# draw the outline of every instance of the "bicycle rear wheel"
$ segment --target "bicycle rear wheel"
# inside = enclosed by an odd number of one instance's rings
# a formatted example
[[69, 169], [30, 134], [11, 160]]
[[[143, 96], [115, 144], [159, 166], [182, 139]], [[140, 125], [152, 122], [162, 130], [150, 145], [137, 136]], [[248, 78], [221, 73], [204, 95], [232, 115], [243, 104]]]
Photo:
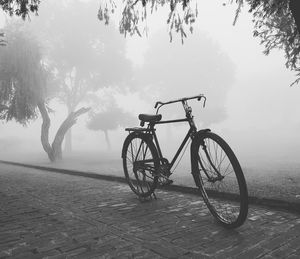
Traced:
[[159, 161], [157, 151], [155, 146], [151, 139], [151, 135], [141, 133], [131, 132], [127, 137], [124, 142], [122, 153], [123, 166], [125, 177], [129, 185], [133, 192], [139, 196], [144, 198], [149, 196], [153, 193], [156, 188], [158, 180], [158, 176], [156, 174], [157, 169], [159, 166]]
[[234, 153], [227, 143], [219, 136], [211, 132], [204, 132], [195, 137], [195, 143], [192, 148], [193, 163], [196, 163], [192, 166], [197, 170], [197, 174], [193, 173], [197, 186], [199, 186], [204, 200], [212, 215], [224, 226], [230, 228], [235, 228], [241, 226], [246, 219], [248, 211], [248, 196], [246, 182], [240, 165]]

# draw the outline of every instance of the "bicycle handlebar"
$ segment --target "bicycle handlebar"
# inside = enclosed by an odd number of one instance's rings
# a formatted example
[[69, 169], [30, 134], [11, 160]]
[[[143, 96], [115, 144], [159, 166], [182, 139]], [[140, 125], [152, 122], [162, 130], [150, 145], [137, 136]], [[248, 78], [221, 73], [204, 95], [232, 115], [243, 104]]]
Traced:
[[206, 97], [202, 94], [199, 95], [190, 97], [186, 97], [174, 100], [173, 100], [166, 102], [162, 102], [160, 101], [156, 102], [154, 108], [156, 109], [159, 104], [160, 106], [160, 107], [164, 105], [178, 102], [182, 102], [193, 99], [197, 99], [199, 102], [203, 97], [204, 99], [204, 105], [205, 107]]

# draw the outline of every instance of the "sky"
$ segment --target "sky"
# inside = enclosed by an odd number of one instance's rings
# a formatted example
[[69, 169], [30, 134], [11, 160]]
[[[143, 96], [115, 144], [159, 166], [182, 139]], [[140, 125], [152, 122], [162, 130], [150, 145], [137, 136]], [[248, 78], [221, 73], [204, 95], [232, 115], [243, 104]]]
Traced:
[[[235, 13], [235, 5], [224, 5], [218, 0], [198, 0], [199, 14], [194, 30], [194, 34], [189, 35], [186, 41], [198, 34], [205, 35], [212, 43], [216, 45], [218, 50], [228, 57], [234, 65], [234, 80], [221, 98], [228, 117], [219, 122], [208, 126], [227, 140], [243, 163], [250, 166], [255, 164], [258, 160], [266, 164], [279, 161], [284, 162], [295, 163], [299, 162], [300, 142], [298, 135], [300, 128], [300, 117], [296, 115], [300, 107], [300, 85], [289, 87], [295, 79], [295, 75], [284, 67], [285, 60], [282, 51], [273, 51], [268, 57], [262, 53], [263, 49], [258, 39], [252, 37], [253, 25], [246, 7], [241, 13], [235, 26], [232, 25]], [[147, 22], [149, 29], [148, 36], [139, 37], [134, 36], [126, 38], [127, 54], [136, 69], [142, 67], [146, 62], [145, 58], [157, 33], [164, 31], [166, 37], [160, 40], [169, 41], [166, 12], [164, 10], [148, 18]], [[116, 93], [115, 96], [119, 106], [135, 115], [143, 112], [154, 113], [153, 105], [157, 100], [163, 98], [166, 102], [168, 97], [160, 96], [159, 92], [138, 91], [129, 93]], [[24, 128], [12, 122], [5, 124], [0, 124], [1, 130], [1, 140], [7, 139], [10, 147], [12, 142], [17, 146], [17, 139], [23, 139], [25, 149], [29, 144], [37, 150], [41, 150], [41, 146], [36, 136], [40, 129], [41, 120], [37, 120], [28, 127]], [[90, 132], [86, 134], [85, 124], [87, 119], [83, 116], [73, 130], [74, 142], [74, 150], [87, 149], [96, 151], [107, 148], [103, 144], [105, 135], [100, 132]], [[180, 126], [179, 128], [166, 128], [162, 130], [161, 137], [166, 145], [170, 142], [170, 136], [176, 139], [183, 134], [184, 128]], [[116, 151], [120, 150], [122, 141], [126, 135], [122, 129], [110, 133], [113, 147]], [[186, 86], [186, 97], [201, 93], [206, 94], [199, 81], [195, 80], [194, 84], [199, 84], [197, 91]], [[53, 122], [54, 129], [58, 127], [66, 114], [65, 108], [55, 104], [61, 111]], [[207, 107], [217, 105], [220, 100], [208, 97]], [[176, 95], [180, 93], [175, 89], [170, 94], [170, 99], [181, 97]], [[206, 112], [203, 108], [196, 119], [201, 124], [201, 112]], [[0, 12], [0, 27], [4, 20]], [[200, 105], [193, 104], [194, 109], [200, 109]], [[177, 143], [172, 146], [170, 153], [172, 153]], [[100, 144], [94, 146], [95, 138]], [[222, 70], [219, 75], [215, 73], [215, 77], [222, 76]], [[120, 18], [114, 17], [115, 22]], [[167, 44], [178, 44], [173, 42]]]

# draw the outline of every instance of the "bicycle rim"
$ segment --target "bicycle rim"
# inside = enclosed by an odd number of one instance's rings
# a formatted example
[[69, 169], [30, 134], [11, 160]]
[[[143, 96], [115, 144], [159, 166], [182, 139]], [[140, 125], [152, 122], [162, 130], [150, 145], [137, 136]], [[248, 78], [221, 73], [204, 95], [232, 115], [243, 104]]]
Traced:
[[145, 136], [141, 135], [131, 134], [127, 139], [124, 144], [123, 155], [123, 163], [124, 173], [128, 183], [131, 188], [137, 195], [142, 197], [146, 197], [151, 195], [155, 189], [157, 185], [158, 178], [155, 174], [156, 170], [158, 166], [158, 160], [156, 150], [154, 144], [150, 141]]
[[217, 219], [222, 224], [227, 227], [233, 228], [242, 225], [246, 218], [248, 209], [248, 200], [246, 183], [244, 178], [243, 173], [238, 161], [233, 152], [226, 142], [220, 137], [213, 133], [207, 133], [200, 139], [197, 157], [202, 194], [203, 198], [211, 212]]

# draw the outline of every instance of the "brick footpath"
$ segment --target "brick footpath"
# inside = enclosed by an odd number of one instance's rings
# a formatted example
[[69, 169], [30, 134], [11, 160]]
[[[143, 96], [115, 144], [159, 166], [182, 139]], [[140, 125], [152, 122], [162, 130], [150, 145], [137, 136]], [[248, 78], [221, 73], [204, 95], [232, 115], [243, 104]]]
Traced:
[[300, 215], [277, 211], [271, 211], [265, 208], [255, 207], [250, 208], [248, 221], [241, 227], [235, 230], [226, 230], [216, 223], [199, 196], [162, 191], [156, 191], [158, 199], [145, 202], [140, 202], [126, 184], [67, 175], [7, 165], [0, 165], [0, 258], [135, 258], [300, 258]]

